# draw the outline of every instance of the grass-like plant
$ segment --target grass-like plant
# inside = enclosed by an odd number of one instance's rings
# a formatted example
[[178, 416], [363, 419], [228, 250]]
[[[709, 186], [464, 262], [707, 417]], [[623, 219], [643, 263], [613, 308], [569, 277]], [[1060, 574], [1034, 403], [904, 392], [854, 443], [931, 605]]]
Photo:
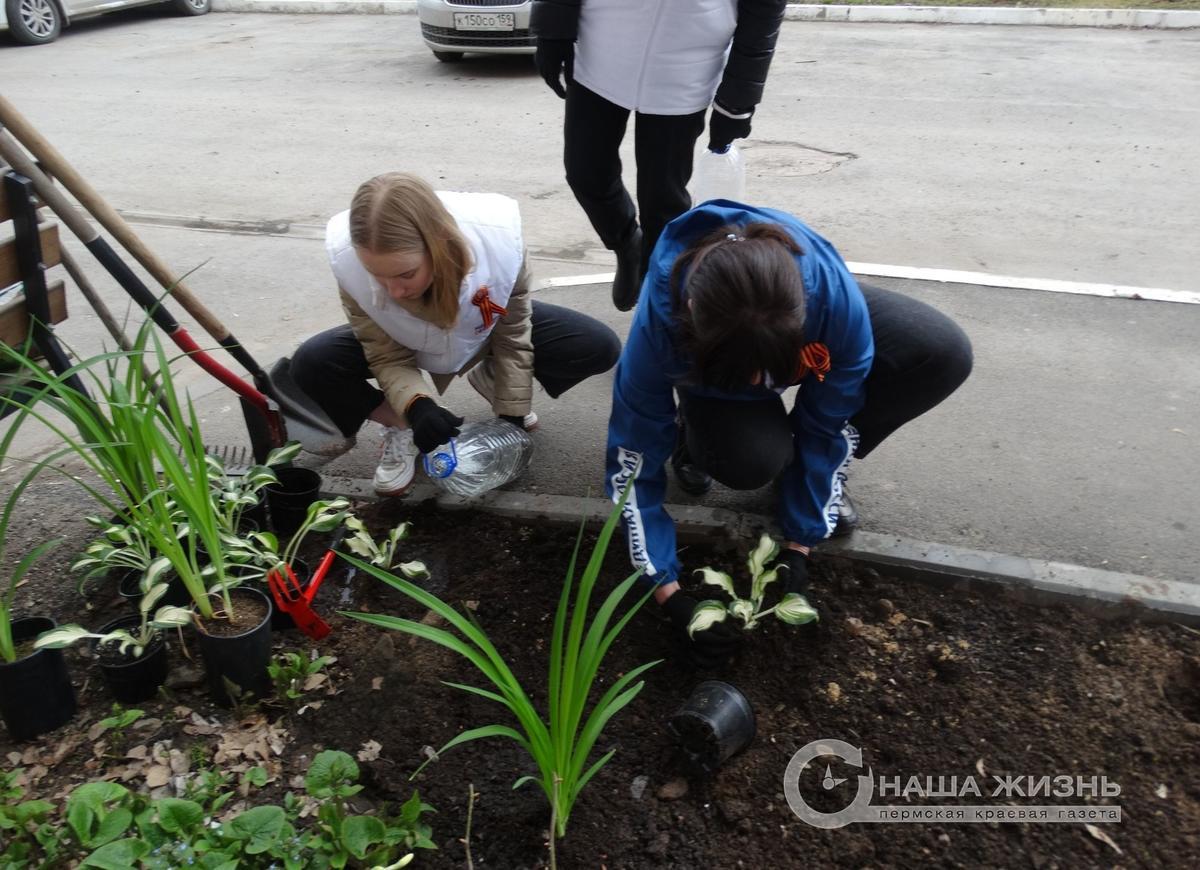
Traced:
[[585, 568], [575, 586], [575, 570], [583, 532], [581, 527], [559, 599], [550, 648], [547, 716], [543, 718], [510, 668], [478, 623], [415, 584], [357, 559], [346, 557], [354, 566], [382, 580], [441, 617], [451, 627], [447, 629], [404, 618], [370, 613], [344, 613], [365, 622], [427, 639], [461, 655], [477, 669], [492, 688], [446, 682], [451, 686], [498, 703], [514, 716], [520, 730], [504, 724], [492, 724], [463, 731], [445, 744], [439, 752], [481, 738], [500, 737], [512, 740], [529, 754], [537, 769], [537, 775], [519, 777], [513, 787], [536, 781], [549, 803], [551, 812], [550, 861], [555, 866], [554, 840], [565, 835], [571, 811], [582, 790], [615, 753], [614, 748], [592, 763], [592, 751], [609, 720], [636, 697], [645, 683], [636, 680], [659, 661], [643, 664], [618, 677], [588, 711], [588, 704], [601, 662], [612, 644], [653, 590], [648, 590], [613, 624], [618, 606], [634, 586], [642, 572], [631, 573], [608, 594], [589, 623], [588, 611], [603, 560], [624, 505], [624, 495], [607, 519]]
[[[210, 587], [222, 596], [224, 613], [231, 610], [221, 540], [223, 520], [210, 491], [208, 464], [199, 421], [190, 399], [176, 389], [169, 359], [150, 319], [144, 321], [129, 351], [106, 352], [86, 358], [60, 375], [41, 366], [23, 350], [0, 345], [0, 361], [20, 369], [30, 382], [23, 397], [0, 396], [0, 400], [18, 411], [0, 443], [0, 455], [7, 455], [17, 433], [29, 420], [37, 420], [65, 446], [37, 465], [45, 469], [53, 459], [74, 454], [98, 477], [103, 486], [96, 487], [70, 474], [104, 509], [137, 526], [146, 543], [175, 570], [203, 618], [215, 617]], [[153, 378], [147, 376], [144, 362], [153, 357], [157, 370]], [[86, 380], [90, 395], [74, 387], [75, 376]]]
[[36, 470], [25, 475], [9, 495], [0, 516], [0, 575], [5, 579], [0, 591], [0, 658], [9, 663], [16, 662], [16, 650], [12, 634], [12, 604], [18, 587], [35, 562], [48, 551], [60, 543], [61, 539], [46, 541], [35, 547], [10, 569], [6, 563], [7, 535], [12, 515], [20, 497], [36, 475]]

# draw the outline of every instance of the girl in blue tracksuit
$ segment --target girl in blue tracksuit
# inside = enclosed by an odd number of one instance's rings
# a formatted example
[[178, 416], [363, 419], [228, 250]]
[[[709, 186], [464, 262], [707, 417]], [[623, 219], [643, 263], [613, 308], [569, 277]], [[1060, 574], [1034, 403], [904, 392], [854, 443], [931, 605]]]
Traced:
[[[718, 200], [703, 204], [670, 222], [654, 250], [634, 320], [617, 368], [607, 442], [607, 490], [615, 501], [631, 482], [624, 518], [631, 559], [657, 586], [655, 597], [671, 620], [685, 627], [697, 602], [679, 589], [674, 523], [663, 507], [668, 459], [684, 491], [700, 495], [716, 480], [735, 489], [753, 489], [779, 479], [786, 591], [806, 591], [808, 549], [826, 537], [851, 531], [858, 520], [845, 489], [845, 470], [853, 456], [865, 456], [897, 428], [938, 404], [965, 380], [973, 363], [969, 340], [953, 322], [929, 306], [889, 291], [857, 284], [834, 247], [799, 220], [783, 212]], [[712, 665], [726, 657], [739, 640], [725, 621], [693, 637], [696, 662]], [[790, 413], [779, 395], [793, 384], [800, 388]]]

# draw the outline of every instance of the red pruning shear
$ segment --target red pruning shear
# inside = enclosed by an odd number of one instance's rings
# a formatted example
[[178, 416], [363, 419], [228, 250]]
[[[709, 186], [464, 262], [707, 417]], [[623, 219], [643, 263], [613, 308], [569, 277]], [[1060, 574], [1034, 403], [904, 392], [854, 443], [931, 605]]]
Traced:
[[277, 606], [291, 617], [299, 630], [312, 639], [319, 640], [328, 635], [331, 629], [328, 623], [312, 609], [311, 603], [336, 557], [335, 548], [340, 545], [345, 531], [343, 526], [335, 537], [306, 587], [302, 586], [290, 565], [283, 565], [283, 572], [273, 569], [267, 574], [268, 585]]

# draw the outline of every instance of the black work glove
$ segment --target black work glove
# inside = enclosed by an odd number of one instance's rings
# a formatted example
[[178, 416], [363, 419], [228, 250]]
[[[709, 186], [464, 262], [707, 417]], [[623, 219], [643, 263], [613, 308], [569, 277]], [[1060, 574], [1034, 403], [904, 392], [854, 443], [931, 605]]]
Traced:
[[678, 590], [661, 604], [662, 611], [689, 641], [689, 656], [695, 666], [702, 669], [714, 669], [726, 664], [740, 648], [744, 642], [744, 634], [728, 618], [702, 631], [698, 631], [689, 639], [687, 635], [687, 627], [698, 604], [698, 600]]
[[807, 596], [809, 584], [808, 571], [808, 556], [798, 551], [785, 546], [780, 549], [776, 564], [780, 570], [778, 575], [781, 586], [782, 594], [795, 593]]
[[459, 434], [464, 419], [443, 408], [427, 396], [420, 396], [410, 403], [406, 412], [406, 416], [413, 432], [414, 443], [421, 453], [428, 453]]
[[[715, 101], [710, 115], [709, 136], [709, 151], [724, 152], [735, 139], [746, 138], [750, 133], [753, 108], [737, 109], [726, 107]], [[729, 117], [729, 115], [746, 115], [744, 118]]]
[[551, 89], [561, 98], [565, 99], [566, 94], [565, 86], [573, 80], [573, 71], [575, 44], [573, 40], [539, 37], [536, 42], [535, 63], [539, 73]]

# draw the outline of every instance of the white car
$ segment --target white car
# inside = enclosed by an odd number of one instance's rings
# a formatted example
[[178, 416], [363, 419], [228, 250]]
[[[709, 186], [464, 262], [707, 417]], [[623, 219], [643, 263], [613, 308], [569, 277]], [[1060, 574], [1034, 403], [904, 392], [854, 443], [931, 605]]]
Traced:
[[536, 42], [530, 31], [530, 0], [418, 0], [418, 16], [423, 39], [438, 60], [448, 62], [459, 61], [465, 52], [475, 52], [513, 54], [533, 54]]
[[205, 14], [211, 9], [211, 0], [0, 0], [0, 32], [7, 30], [17, 42], [32, 45], [51, 42], [58, 37], [62, 29], [74, 20], [126, 8], [169, 2], [180, 14], [192, 16]]

